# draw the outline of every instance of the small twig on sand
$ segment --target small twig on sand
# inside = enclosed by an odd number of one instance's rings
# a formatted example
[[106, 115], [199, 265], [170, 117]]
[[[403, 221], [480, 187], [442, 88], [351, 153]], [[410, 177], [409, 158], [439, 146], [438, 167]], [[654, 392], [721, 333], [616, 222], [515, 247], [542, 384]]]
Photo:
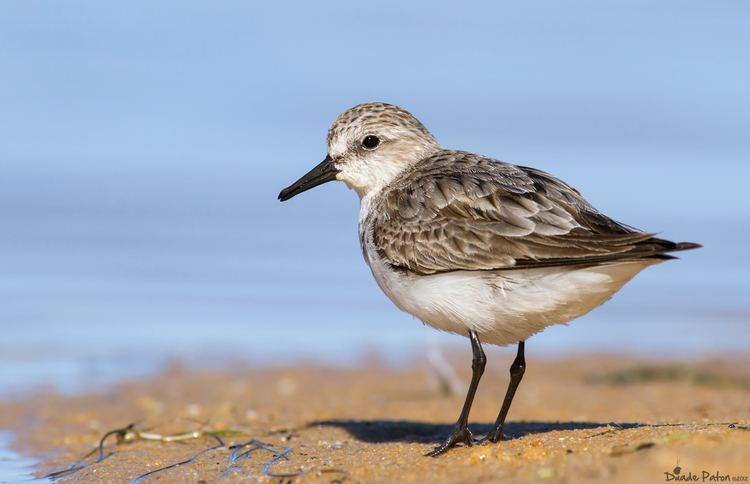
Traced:
[[87, 459], [96, 453], [98, 449], [94, 448], [81, 459], [68, 467], [68, 468], [57, 471], [55, 471], [43, 476], [42, 479], [48, 479], [53, 481], [57, 479], [71, 475], [84, 468], [88, 466]]
[[[145, 478], [160, 472], [194, 462], [199, 457], [204, 454], [214, 450], [217, 450], [226, 448], [225, 444], [218, 436], [212, 435], [217, 441], [217, 445], [201, 450], [189, 458], [179, 462], [171, 464], [167, 466], [144, 473], [130, 480], [130, 484], [138, 484]], [[185, 437], [184, 439], [170, 440], [172, 441], [187, 440]], [[162, 440], [160, 439], [151, 439], [154, 440]]]
[[[262, 473], [269, 477], [279, 479], [289, 479], [297, 476], [302, 473], [294, 473], [284, 474], [271, 472], [271, 466], [281, 460], [288, 460], [293, 448], [283, 446], [281, 451], [275, 450], [272, 445], [253, 439], [243, 443], [227, 446], [219, 434], [238, 434], [239, 432], [229, 430], [221, 432], [209, 431], [194, 431], [167, 435], [135, 429], [135, 424], [131, 424], [125, 427], [106, 432], [99, 441], [98, 445], [81, 459], [65, 469], [47, 474], [43, 478], [53, 480], [69, 476], [96, 463], [101, 462], [115, 453], [105, 453], [105, 442], [112, 436], [116, 436], [116, 445], [142, 440], [147, 441], [157, 441], [165, 443], [180, 442], [208, 437], [215, 441], [215, 445], [202, 449], [188, 458], [172, 464], [140, 474], [131, 480], [131, 484], [141, 483], [145, 478], [164, 471], [195, 462], [199, 457], [209, 452], [217, 450], [230, 450], [228, 466], [223, 475], [240, 470], [237, 462], [249, 457], [256, 451], [261, 450], [271, 453], [272, 457], [262, 464]], [[96, 459], [89, 463], [89, 459], [94, 455], [98, 455]]]
[[436, 385], [442, 394], [447, 396], [463, 394], [466, 390], [466, 386], [457, 375], [455, 370], [443, 353], [437, 341], [432, 340], [426, 355], [430, 377]]
[[239, 470], [239, 466], [235, 465], [239, 461], [248, 458], [257, 450], [263, 450], [271, 453], [274, 456], [263, 464], [262, 471], [265, 475], [275, 478], [291, 478], [300, 475], [300, 473], [279, 474], [270, 472], [271, 466], [280, 460], [287, 460], [292, 451], [290, 447], [283, 447], [283, 452], [279, 452], [273, 449], [270, 445], [256, 439], [252, 439], [244, 443], [230, 446], [231, 453], [229, 457], [229, 461], [228, 466], [223, 475]]
[[98, 452], [97, 459], [92, 463], [99, 463], [113, 454], [104, 454], [104, 446], [106, 441], [110, 436], [115, 435], [118, 444], [126, 440], [129, 433], [133, 431], [135, 423], [132, 423], [127, 426], [119, 429], [115, 429], [107, 432], [102, 436], [97, 447], [93, 449], [82, 458], [67, 468], [62, 470], [53, 472], [42, 477], [46, 479], [54, 480], [71, 475], [87, 467], [92, 464], [87, 462], [91, 456]]

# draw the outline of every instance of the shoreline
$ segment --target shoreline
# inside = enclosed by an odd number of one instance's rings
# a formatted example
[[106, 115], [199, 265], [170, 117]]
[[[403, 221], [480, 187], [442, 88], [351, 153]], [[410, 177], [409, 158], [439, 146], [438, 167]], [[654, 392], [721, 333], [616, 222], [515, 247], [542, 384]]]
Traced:
[[[553, 479], [573, 482], [604, 478], [618, 482], [663, 481], [678, 457], [684, 470], [750, 475], [750, 466], [745, 459], [750, 452], [750, 360], [709, 359], [698, 362], [655, 361], [629, 357], [596, 356], [531, 360], [508, 419], [509, 441], [455, 449], [435, 460], [423, 457], [452, 427], [463, 399], [458, 388], [451, 394], [433, 368], [418, 359], [399, 369], [372, 359], [350, 369], [298, 364], [285, 367], [260, 368], [242, 367], [200, 371], [175, 365], [151, 377], [127, 379], [101, 391], [77, 395], [41, 391], [0, 404], [0, 428], [14, 432], [12, 448], [22, 456], [37, 461], [36, 476], [67, 470], [61, 480], [130, 480], [142, 475], [142, 482], [212, 481], [221, 476], [230, 481], [244, 479], [267, 480], [279, 473], [303, 482], [421, 480], [437, 481], [503, 479], [513, 482]], [[469, 422], [476, 438], [489, 431], [507, 383], [506, 353], [492, 360], [481, 384]], [[466, 381], [469, 372], [463, 356], [450, 355], [460, 383]], [[70, 468], [93, 450], [79, 470]], [[107, 432], [101, 454], [96, 447]]]

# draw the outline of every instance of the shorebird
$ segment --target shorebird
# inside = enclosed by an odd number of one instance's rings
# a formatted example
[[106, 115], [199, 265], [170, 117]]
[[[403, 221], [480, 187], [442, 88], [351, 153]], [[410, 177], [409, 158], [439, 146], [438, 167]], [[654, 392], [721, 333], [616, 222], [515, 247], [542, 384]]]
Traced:
[[328, 154], [323, 161], [279, 194], [281, 202], [328, 181], [340, 180], [356, 191], [360, 199], [359, 238], [364, 258], [379, 286], [397, 307], [436, 329], [468, 336], [472, 350], [472, 377], [461, 413], [449, 437], [425, 455], [436, 457], [459, 444], [472, 445], [474, 439], [468, 428], [469, 413], [486, 361], [481, 343], [500, 345], [517, 344], [517, 355], [510, 368], [510, 381], [493, 429], [486, 437], [491, 442], [502, 440], [505, 420], [526, 367], [524, 352], [526, 338], [553, 324], [567, 323], [601, 305], [642, 269], [675, 258], [666, 253], [701, 247], [696, 243], [668, 241], [618, 222], [597, 211], [574, 188], [554, 176], [534, 168], [513, 165], [474, 153], [443, 149], [422, 123], [406, 110], [386, 103], [363, 103], [338, 116], [326, 135]]

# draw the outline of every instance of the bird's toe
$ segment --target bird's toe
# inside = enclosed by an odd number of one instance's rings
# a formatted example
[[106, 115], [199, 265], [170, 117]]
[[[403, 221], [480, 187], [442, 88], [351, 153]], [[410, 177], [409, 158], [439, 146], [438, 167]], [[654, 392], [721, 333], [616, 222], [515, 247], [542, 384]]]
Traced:
[[448, 437], [431, 451], [424, 455], [428, 457], [436, 457], [445, 453], [450, 449], [460, 444], [463, 444], [467, 446], [472, 446], [474, 442], [472, 434], [465, 425], [457, 425]]

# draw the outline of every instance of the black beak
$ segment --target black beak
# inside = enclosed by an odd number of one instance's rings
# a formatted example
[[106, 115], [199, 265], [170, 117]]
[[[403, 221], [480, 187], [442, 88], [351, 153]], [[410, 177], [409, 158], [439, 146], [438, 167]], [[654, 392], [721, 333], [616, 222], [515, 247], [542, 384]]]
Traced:
[[326, 158], [319, 164], [291, 185], [280, 192], [277, 198], [281, 201], [286, 201], [299, 194], [324, 183], [335, 180], [339, 171], [334, 165], [333, 161], [330, 156], [326, 156]]

